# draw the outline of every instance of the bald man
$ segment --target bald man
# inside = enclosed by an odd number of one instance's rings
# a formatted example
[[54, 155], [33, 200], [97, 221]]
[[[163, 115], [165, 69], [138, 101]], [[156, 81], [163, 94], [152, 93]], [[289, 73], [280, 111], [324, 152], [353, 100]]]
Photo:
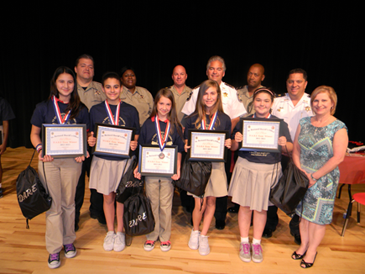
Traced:
[[247, 112], [246, 116], [253, 114], [255, 112], [251, 103], [253, 98], [253, 92], [258, 88], [262, 87], [261, 83], [265, 78], [265, 72], [264, 67], [260, 64], [256, 63], [251, 66], [247, 74], [247, 85], [241, 88], [237, 89], [237, 95], [240, 102], [242, 102]]
[[177, 65], [173, 70], [172, 75], [172, 79], [174, 83], [169, 89], [171, 90], [174, 96], [175, 101], [176, 105], [176, 112], [178, 116], [180, 123], [184, 115], [181, 111], [185, 103], [191, 92], [191, 88], [187, 86], [186, 87], [185, 81], [186, 82], [188, 76], [186, 72], [186, 69], [181, 65]]

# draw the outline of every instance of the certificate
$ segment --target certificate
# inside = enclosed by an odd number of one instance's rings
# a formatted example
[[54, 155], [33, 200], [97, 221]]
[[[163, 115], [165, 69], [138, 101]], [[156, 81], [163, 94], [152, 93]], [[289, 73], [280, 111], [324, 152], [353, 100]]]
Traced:
[[134, 129], [120, 126], [105, 124], [95, 123], [96, 143], [94, 149], [93, 154], [98, 155], [112, 156], [116, 157], [125, 158], [130, 158], [130, 143], [134, 136]]
[[86, 145], [86, 124], [43, 124], [42, 127], [42, 139], [43, 155], [49, 155], [54, 158], [67, 157], [74, 157], [85, 156], [85, 158], [87, 154]]
[[189, 161], [217, 161], [222, 162], [226, 161], [226, 157], [227, 151], [225, 148], [225, 141], [229, 136], [229, 131], [218, 131], [202, 130], [188, 129], [188, 143], [191, 147], [189, 151]]
[[242, 146], [239, 150], [254, 151], [279, 152], [278, 143], [279, 134], [280, 130], [280, 119], [271, 119], [249, 118], [244, 118], [240, 121], [242, 124], [242, 133], [243, 137]]
[[178, 152], [177, 149], [177, 145], [166, 146], [161, 153], [160, 146], [150, 145], [139, 145], [139, 164], [138, 169], [139, 173], [143, 176], [167, 176], [171, 177], [172, 175], [176, 174], [177, 170], [177, 156]]

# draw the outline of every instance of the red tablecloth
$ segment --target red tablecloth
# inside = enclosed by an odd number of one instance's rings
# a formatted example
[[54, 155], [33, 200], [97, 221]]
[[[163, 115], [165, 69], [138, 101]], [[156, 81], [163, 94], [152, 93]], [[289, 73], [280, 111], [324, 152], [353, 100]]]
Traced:
[[345, 156], [345, 158], [343, 162], [339, 165], [340, 173], [340, 179], [339, 184], [365, 184], [365, 157], [356, 155], [354, 156]]

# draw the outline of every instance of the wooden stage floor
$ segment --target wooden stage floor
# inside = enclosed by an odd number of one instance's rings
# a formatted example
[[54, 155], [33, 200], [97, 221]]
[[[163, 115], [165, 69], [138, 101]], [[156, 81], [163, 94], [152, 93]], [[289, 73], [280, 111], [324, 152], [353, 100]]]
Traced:
[[[362, 220], [360, 224], [356, 224], [356, 206], [353, 207], [353, 212], [344, 238], [340, 236], [341, 231], [344, 220], [343, 215], [347, 207], [348, 200], [347, 187], [344, 188], [341, 199], [336, 199], [333, 223], [327, 226], [326, 234], [318, 250], [318, 255], [314, 267], [303, 271], [299, 266], [299, 261], [295, 261], [290, 258], [291, 254], [297, 247], [290, 235], [288, 224], [291, 219], [279, 211], [280, 222], [272, 238], [262, 240], [264, 259], [262, 263], [244, 263], [239, 258], [239, 234], [237, 222], [237, 214], [227, 214], [227, 227], [221, 231], [214, 228], [214, 219], [209, 232], [211, 252], [208, 256], [200, 256], [198, 251], [190, 250], [187, 244], [191, 232], [190, 215], [184, 211], [180, 205], [178, 193], [175, 193], [172, 217], [172, 249], [168, 252], [162, 252], [157, 244], [154, 250], [150, 252], [144, 251], [143, 246], [145, 236], [134, 237], [131, 245], [121, 252], [105, 252], [102, 246], [106, 231], [106, 226], [100, 225], [98, 221], [89, 217], [89, 189], [86, 190], [85, 201], [81, 211], [80, 230], [76, 233], [77, 237], [75, 244], [79, 253], [72, 259], [67, 259], [61, 252], [61, 267], [54, 270], [49, 269], [47, 265], [48, 254], [45, 248], [45, 215], [43, 214], [30, 221], [30, 229], [26, 229], [25, 221], [17, 202], [15, 181], [18, 175], [28, 164], [33, 150], [22, 147], [14, 149], [8, 149], [2, 157], [2, 163], [4, 171], [3, 180], [4, 196], [0, 201], [0, 273], [157, 273], [264, 273], [311, 273], [365, 273], [365, 213], [361, 214]], [[352, 193], [365, 192], [365, 185], [353, 186]], [[34, 160], [32, 166], [36, 168], [38, 160]]]

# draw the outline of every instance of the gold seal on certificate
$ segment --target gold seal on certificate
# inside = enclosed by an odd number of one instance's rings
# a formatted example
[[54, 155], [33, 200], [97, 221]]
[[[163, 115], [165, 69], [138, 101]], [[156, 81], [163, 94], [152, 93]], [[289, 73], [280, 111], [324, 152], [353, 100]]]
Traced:
[[43, 155], [49, 155], [54, 158], [65, 157], [74, 157], [85, 156], [85, 158], [87, 154], [86, 145], [86, 124], [42, 124], [42, 139]]
[[199, 130], [193, 129], [188, 129], [188, 143], [191, 147], [189, 151], [189, 161], [210, 161], [208, 162], [216, 161], [220, 161], [222, 162], [226, 160], [227, 151], [225, 148], [225, 141], [229, 136], [229, 131]]
[[96, 140], [96, 144], [94, 148], [93, 154], [97, 155], [101, 155], [117, 157], [122, 158], [130, 158], [130, 143], [134, 136], [134, 128], [129, 128], [115, 125], [95, 123]]
[[278, 119], [247, 118], [243, 118], [240, 122], [242, 125], [242, 131], [243, 139], [241, 149], [239, 150], [254, 151], [279, 152], [278, 143], [280, 128], [280, 120]]
[[169, 146], [165, 146], [162, 153], [159, 146], [151, 145], [139, 145], [139, 161], [138, 170], [142, 176], [171, 176], [177, 173], [177, 155], [178, 153], [176, 145]]

